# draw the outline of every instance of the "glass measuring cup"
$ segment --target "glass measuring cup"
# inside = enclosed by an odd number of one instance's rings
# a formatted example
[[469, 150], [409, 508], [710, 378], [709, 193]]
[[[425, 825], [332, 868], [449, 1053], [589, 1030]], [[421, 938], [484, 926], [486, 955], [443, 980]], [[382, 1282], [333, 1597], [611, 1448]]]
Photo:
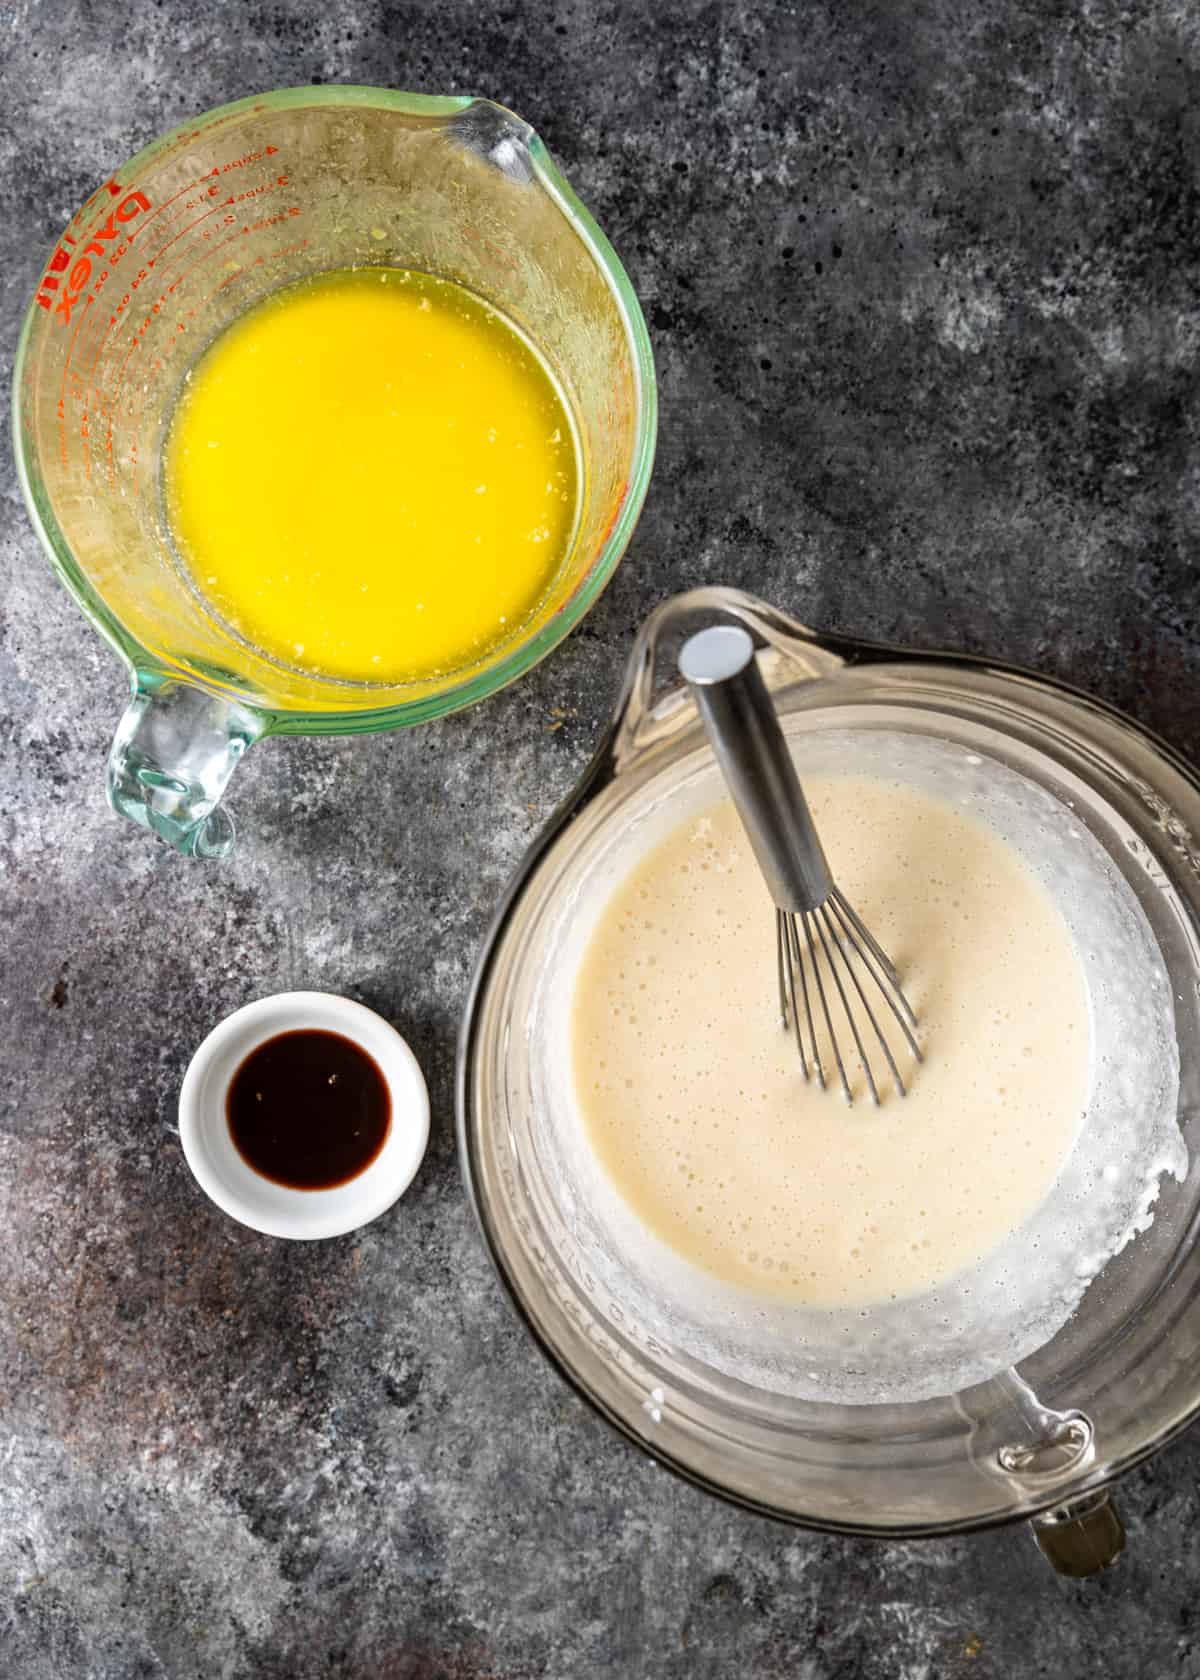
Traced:
[[[581, 783], [530, 850], [509, 889], [480, 958], [458, 1045], [459, 1158], [487, 1248], [525, 1324], [562, 1373], [630, 1441], [708, 1491], [757, 1511], [810, 1527], [882, 1537], [939, 1535], [1029, 1518], [1041, 1549], [1060, 1572], [1084, 1575], [1115, 1560], [1124, 1536], [1106, 1491], [1112, 1479], [1166, 1442], [1200, 1412], [1200, 1225], [1200, 780], [1172, 751], [1109, 708], [1052, 682], [975, 659], [919, 654], [818, 635], [765, 603], [731, 590], [703, 589], [662, 604], [639, 633], [609, 729]], [[560, 1087], [547, 1071], [558, 999], [570, 985], [570, 948], [590, 897], [604, 889], [615, 847], [640, 824], [673, 820], [713, 761], [694, 707], [683, 688], [654, 681], [684, 632], [716, 617], [742, 622], [762, 645], [759, 661], [790, 740], [812, 740], [824, 731], [888, 729], [996, 759], [1065, 803], [1133, 893], [1164, 962], [1180, 1066], [1174, 1114], [1192, 1162], [1183, 1182], [1163, 1176], [1151, 1226], [1105, 1262], [1065, 1325], [1018, 1363], [917, 1401], [872, 1404], [819, 1401], [756, 1373], [751, 1381], [703, 1354], [658, 1273], [647, 1282], [604, 1227], [562, 1140], [570, 1125]], [[784, 1366], [777, 1344], [764, 1341], [762, 1365]], [[746, 1338], [760, 1335], [756, 1311]]]
[[[190, 856], [220, 856], [233, 844], [232, 822], [218, 803], [233, 768], [250, 744], [270, 734], [358, 733], [421, 722], [485, 697], [523, 673], [562, 639], [594, 602], [624, 553], [644, 499], [653, 459], [656, 405], [652, 357], [641, 309], [613, 250], [526, 123], [493, 102], [348, 87], [289, 89], [242, 100], [197, 118], [155, 142], [100, 187], [69, 225], [47, 264], [22, 328], [13, 383], [18, 472], [33, 523], [65, 586], [129, 667], [133, 694], [109, 755], [108, 792], [111, 805]], [[207, 343], [262, 296], [307, 275], [360, 263], [424, 270], [464, 285], [497, 307], [528, 336], [554, 373], [572, 411], [580, 446], [581, 507], [569, 555], [532, 616], [477, 662], [444, 679], [402, 684], [339, 681], [269, 658], [208, 609], [172, 547], [161, 500], [160, 449], [181, 381]]]

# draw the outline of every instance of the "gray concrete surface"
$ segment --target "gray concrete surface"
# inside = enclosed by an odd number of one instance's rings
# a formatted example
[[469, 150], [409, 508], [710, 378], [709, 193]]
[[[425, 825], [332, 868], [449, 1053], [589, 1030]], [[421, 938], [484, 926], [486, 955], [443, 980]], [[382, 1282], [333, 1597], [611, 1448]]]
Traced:
[[[1130, 1549], [1118, 1570], [1090, 1585], [1054, 1579], [1020, 1530], [949, 1543], [878, 1546], [787, 1531], [708, 1501], [615, 1440], [538, 1359], [488, 1270], [463, 1201], [452, 1142], [452, 1041], [474, 950], [507, 875], [589, 755], [635, 626], [659, 597], [698, 581], [737, 581], [831, 628], [997, 653], [1056, 672], [1123, 705], [1186, 752], [1200, 753], [1197, 415], [1200, 28], [1195, 7], [1164, 0], [679, 5], [262, 0], [46, 0], [0, 6], [0, 331], [6, 364], [41, 261], [76, 205], [136, 148], [183, 117], [258, 88], [322, 80], [489, 93], [534, 121], [621, 252], [644, 301], [659, 361], [662, 442], [646, 513], [616, 581], [581, 630], [527, 681], [467, 715], [387, 739], [265, 743], [237, 774], [243, 849], [229, 867], [188, 866], [105, 810], [101, 771], [125, 678], [53, 579], [21, 508], [11, 462], [0, 459], [0, 915], [0, 1673], [8, 1680], [582, 1680], [590, 1676], [850, 1680], [1198, 1677], [1199, 1437], [1188, 1435], [1122, 1486]], [[262, 1239], [218, 1215], [190, 1181], [174, 1129], [177, 1086], [191, 1049], [225, 1011], [291, 984], [328, 988], [368, 1001], [408, 1033], [430, 1076], [435, 1119], [429, 1160], [402, 1206], [358, 1236], [308, 1248]]]

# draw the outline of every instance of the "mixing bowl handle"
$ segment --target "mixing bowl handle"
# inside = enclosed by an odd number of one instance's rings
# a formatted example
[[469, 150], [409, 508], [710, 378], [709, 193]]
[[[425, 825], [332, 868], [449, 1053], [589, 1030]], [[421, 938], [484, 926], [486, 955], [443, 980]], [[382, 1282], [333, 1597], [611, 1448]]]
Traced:
[[265, 719], [246, 707], [163, 673], [134, 672], [132, 697], [116, 733], [108, 760], [107, 791], [111, 808], [153, 832], [187, 857], [218, 858], [227, 855], [235, 842], [232, 816], [218, 804], [232, 771], [248, 747], [265, 732]]

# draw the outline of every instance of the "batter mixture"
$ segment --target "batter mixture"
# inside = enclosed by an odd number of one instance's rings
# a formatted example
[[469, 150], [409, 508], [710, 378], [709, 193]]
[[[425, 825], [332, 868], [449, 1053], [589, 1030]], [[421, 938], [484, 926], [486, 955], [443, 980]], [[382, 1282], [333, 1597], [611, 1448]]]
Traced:
[[772, 904], [732, 804], [724, 803], [673, 832], [618, 886], [599, 921], [578, 973], [572, 1016], [573, 1079], [592, 1147], [629, 1207], [644, 1224], [694, 1264], [730, 1283], [820, 1307], [865, 1306], [933, 1287], [997, 1248], [1044, 1201], [1075, 1143], [1088, 1097], [1090, 1059], [1088, 994], [1071, 935], [1052, 900], [1008, 844], [965, 811], [912, 788], [869, 778], [806, 779], [806, 790], [835, 878], [894, 960], [918, 1015], [925, 1063], [914, 1070], [906, 1100], [884, 1085], [882, 1108], [804, 1083], [793, 1038], [778, 1023]]

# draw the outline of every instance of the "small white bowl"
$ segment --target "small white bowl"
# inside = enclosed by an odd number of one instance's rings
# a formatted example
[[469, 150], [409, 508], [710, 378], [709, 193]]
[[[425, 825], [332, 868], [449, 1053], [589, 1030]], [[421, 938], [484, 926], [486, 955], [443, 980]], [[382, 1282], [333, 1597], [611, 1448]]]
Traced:
[[[231, 1217], [266, 1235], [301, 1240], [330, 1238], [362, 1227], [390, 1208], [411, 1183], [425, 1153], [429, 1130], [429, 1102], [424, 1076], [408, 1044], [391, 1025], [365, 1006], [331, 993], [293, 992], [271, 996], [244, 1006], [218, 1024], [198, 1048], [185, 1074], [179, 1099], [179, 1130], [184, 1153], [194, 1177], [210, 1198]], [[350, 1039], [375, 1061], [387, 1084], [391, 1111], [390, 1128], [380, 1153], [358, 1176], [331, 1189], [299, 1190], [275, 1183], [252, 1170], [235, 1146], [227, 1122], [226, 1098], [230, 1082], [242, 1062], [257, 1046], [281, 1033], [299, 1030], [329, 1030]]]

